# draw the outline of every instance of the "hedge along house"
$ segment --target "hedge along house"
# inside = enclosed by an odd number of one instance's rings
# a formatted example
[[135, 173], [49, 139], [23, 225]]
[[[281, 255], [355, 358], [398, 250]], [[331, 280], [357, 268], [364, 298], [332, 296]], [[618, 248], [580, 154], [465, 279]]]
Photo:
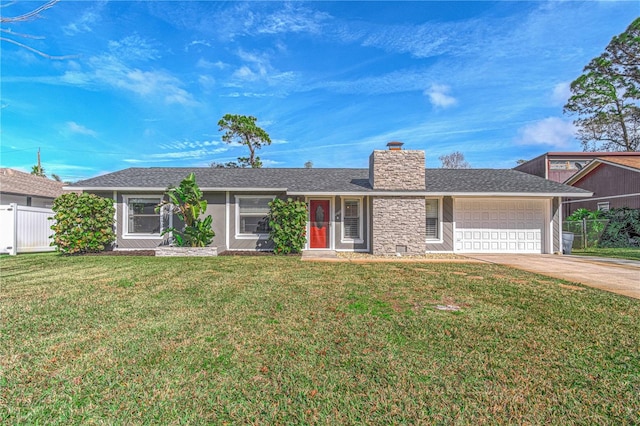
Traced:
[[277, 197], [298, 199], [307, 202], [308, 210], [306, 250], [362, 251], [379, 255], [422, 254], [429, 252], [490, 253], [551, 253], [561, 251], [560, 203], [563, 197], [590, 197], [590, 192], [514, 170], [484, 169], [425, 169], [425, 151], [401, 149], [402, 143], [390, 142], [388, 150], [376, 150], [371, 154], [368, 169], [306, 169], [269, 168], [261, 169], [184, 168], [131, 168], [75, 183], [70, 187], [114, 199], [116, 203], [116, 249], [144, 249], [167, 244], [167, 240], [160, 235], [163, 228], [173, 225], [174, 217], [154, 211], [168, 185], [176, 185], [191, 172], [195, 173], [197, 181], [208, 202], [207, 214], [212, 214], [215, 235], [213, 244], [220, 250], [270, 250], [267, 219], [268, 202]]

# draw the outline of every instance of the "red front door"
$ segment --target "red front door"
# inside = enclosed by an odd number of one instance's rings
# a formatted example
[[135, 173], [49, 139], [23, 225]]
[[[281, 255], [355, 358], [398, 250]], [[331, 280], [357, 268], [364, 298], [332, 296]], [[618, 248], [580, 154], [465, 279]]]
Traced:
[[329, 206], [330, 208], [329, 200], [310, 200], [310, 248], [322, 249], [323, 248], [329, 248], [330, 239], [329, 234], [330, 213]]

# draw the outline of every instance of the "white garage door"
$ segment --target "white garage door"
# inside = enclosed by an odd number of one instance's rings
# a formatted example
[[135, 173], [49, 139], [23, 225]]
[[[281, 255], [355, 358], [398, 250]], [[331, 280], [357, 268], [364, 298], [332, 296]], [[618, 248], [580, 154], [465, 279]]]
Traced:
[[511, 200], [489, 199], [456, 199], [455, 204], [455, 250], [460, 252], [479, 253], [542, 253], [545, 224], [545, 213], [547, 202], [543, 200]]

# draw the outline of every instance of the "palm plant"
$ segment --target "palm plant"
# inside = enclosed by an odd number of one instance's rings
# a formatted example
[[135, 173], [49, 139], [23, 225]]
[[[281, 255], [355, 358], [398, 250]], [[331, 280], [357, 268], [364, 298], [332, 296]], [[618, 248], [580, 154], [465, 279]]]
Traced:
[[205, 212], [207, 207], [207, 201], [203, 199], [203, 194], [196, 182], [195, 174], [191, 173], [176, 187], [170, 186], [165, 193], [166, 199], [161, 202], [156, 209], [159, 211], [162, 207], [167, 205], [171, 207], [172, 211], [184, 222], [184, 226], [180, 231], [174, 227], [169, 227], [162, 232], [162, 236], [170, 232], [173, 236], [176, 246], [205, 247], [211, 243], [215, 234], [211, 227], [212, 218], [209, 214], [204, 220], [199, 217]]

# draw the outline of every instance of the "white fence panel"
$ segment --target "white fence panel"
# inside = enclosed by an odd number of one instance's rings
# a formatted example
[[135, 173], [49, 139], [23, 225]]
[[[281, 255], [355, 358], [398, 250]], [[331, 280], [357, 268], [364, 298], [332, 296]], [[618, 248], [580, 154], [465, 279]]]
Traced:
[[17, 252], [16, 229], [15, 225], [17, 213], [16, 203], [9, 205], [0, 205], [0, 253], [8, 253], [14, 256]]
[[50, 228], [53, 223], [50, 219], [54, 214], [51, 209], [34, 207], [20, 206], [16, 204], [12, 204], [7, 206], [0, 206], [0, 253], [5, 252], [10, 254], [54, 251], [55, 247], [50, 246], [52, 239], [50, 238], [53, 232]]

